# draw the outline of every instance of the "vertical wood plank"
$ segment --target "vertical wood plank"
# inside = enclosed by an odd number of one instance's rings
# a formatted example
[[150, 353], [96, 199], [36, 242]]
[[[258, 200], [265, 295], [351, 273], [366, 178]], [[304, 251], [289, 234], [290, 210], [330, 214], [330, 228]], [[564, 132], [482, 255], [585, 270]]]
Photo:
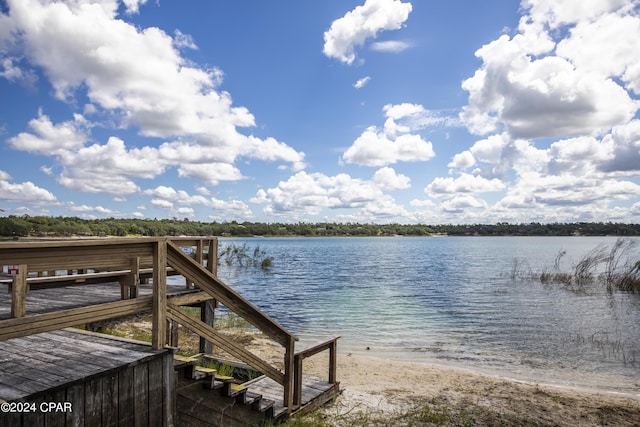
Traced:
[[149, 382], [148, 363], [140, 363], [142, 364], [135, 365], [133, 369], [134, 383], [134, 397], [135, 427], [148, 426], [149, 410], [149, 398], [148, 394], [149, 388]]
[[84, 383], [78, 383], [67, 388], [65, 401], [71, 403], [72, 407], [72, 411], [66, 413], [66, 427], [81, 427], [85, 425], [84, 420], [84, 410], [85, 404], [84, 387]]
[[164, 415], [163, 426], [168, 427], [173, 427], [176, 413], [176, 381], [174, 367], [174, 358], [172, 353], [167, 353], [163, 359], [163, 388], [165, 392], [163, 400], [163, 413]]
[[[29, 426], [44, 426], [45, 424], [44, 413], [38, 410], [34, 412], [24, 412], [22, 415], [22, 426], [26, 427]], [[29, 402], [33, 402], [37, 409], [41, 406], [39, 405], [44, 402], [44, 398], [42, 396], [34, 399], [29, 399]]]
[[12, 295], [11, 316], [14, 318], [19, 317], [23, 317], [26, 313], [27, 276], [27, 264], [21, 264], [17, 273], [13, 278], [12, 289]]
[[102, 397], [102, 377], [97, 377], [87, 380], [85, 383], [85, 406], [84, 410], [85, 414], [85, 425], [92, 425], [97, 426], [101, 425], [102, 405], [101, 399]]
[[[65, 427], [66, 415], [63, 411], [58, 411], [54, 409], [45, 413], [45, 425], [48, 427]], [[61, 389], [57, 391], [52, 393], [45, 397], [46, 402], [60, 403], [64, 402], [65, 396], [65, 389]]]
[[102, 427], [118, 426], [118, 372], [113, 372], [103, 376], [102, 399]]
[[156, 350], [162, 349], [166, 344], [166, 277], [167, 255], [167, 238], [160, 238], [154, 244], [153, 253], [153, 303], [152, 326], [152, 348]]
[[133, 368], [128, 368], [118, 372], [118, 402], [119, 406], [118, 411], [118, 426], [129, 427], [134, 426], [135, 418], [134, 409], [134, 387]]
[[163, 371], [164, 369], [163, 360], [160, 356], [149, 361], [148, 366], [148, 404], [149, 408], [148, 425], [153, 427], [158, 426], [162, 426], [163, 420], [163, 400], [164, 396], [163, 383]]

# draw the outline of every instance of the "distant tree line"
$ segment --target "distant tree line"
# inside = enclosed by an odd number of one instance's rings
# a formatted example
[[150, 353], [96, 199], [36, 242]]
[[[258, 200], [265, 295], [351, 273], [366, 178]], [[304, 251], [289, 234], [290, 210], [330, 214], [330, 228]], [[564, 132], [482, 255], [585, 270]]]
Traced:
[[602, 223], [542, 223], [512, 224], [508, 223], [459, 225], [449, 224], [436, 225], [412, 224], [312, 223], [301, 222], [295, 223], [225, 222], [204, 222], [174, 219], [126, 219], [112, 218], [87, 220], [76, 217], [22, 216], [11, 216], [0, 217], [0, 237], [60, 237], [79, 236], [83, 237], [120, 236], [171, 236], [186, 235], [190, 236], [203, 235], [243, 237], [252, 236], [426, 236], [437, 234], [457, 236], [511, 236], [515, 235], [534, 236], [604, 235], [625, 236], [640, 236], [640, 224]]

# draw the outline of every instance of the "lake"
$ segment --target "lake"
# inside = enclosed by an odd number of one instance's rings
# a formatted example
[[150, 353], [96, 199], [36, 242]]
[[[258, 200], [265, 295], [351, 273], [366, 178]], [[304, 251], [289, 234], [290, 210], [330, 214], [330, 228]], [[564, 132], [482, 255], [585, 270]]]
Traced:
[[339, 335], [340, 354], [359, 353], [400, 360], [451, 365], [512, 378], [565, 386], [598, 388], [627, 393], [640, 394], [640, 295], [617, 292], [607, 293], [602, 286], [594, 286], [583, 292], [576, 292], [557, 285], [542, 284], [539, 280], [513, 279], [514, 259], [520, 268], [530, 268], [535, 271], [552, 270], [558, 251], [567, 251], [562, 263], [567, 271], [586, 253], [600, 244], [612, 245], [616, 239], [611, 237], [394, 237], [344, 238], [274, 238], [220, 239], [220, 246], [245, 243], [252, 249], [258, 246], [274, 259], [271, 269], [227, 267], [222, 261], [218, 276], [300, 338], [299, 347], [326, 336]]

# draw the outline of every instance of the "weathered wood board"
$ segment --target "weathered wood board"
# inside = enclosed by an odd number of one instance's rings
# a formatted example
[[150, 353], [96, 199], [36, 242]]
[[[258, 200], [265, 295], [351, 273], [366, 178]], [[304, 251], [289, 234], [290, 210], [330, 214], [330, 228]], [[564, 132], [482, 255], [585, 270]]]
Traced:
[[[84, 332], [67, 329], [59, 331], [43, 333], [0, 342], [0, 400], [12, 403], [28, 403], [33, 411], [18, 413], [0, 413], [0, 426], [73, 425], [105, 426], [109, 425], [160, 426], [172, 424], [175, 410], [172, 401], [174, 379], [173, 370], [165, 367], [172, 366], [173, 356], [170, 350], [152, 350], [150, 345]], [[49, 402], [65, 405], [59, 410], [47, 410]]]

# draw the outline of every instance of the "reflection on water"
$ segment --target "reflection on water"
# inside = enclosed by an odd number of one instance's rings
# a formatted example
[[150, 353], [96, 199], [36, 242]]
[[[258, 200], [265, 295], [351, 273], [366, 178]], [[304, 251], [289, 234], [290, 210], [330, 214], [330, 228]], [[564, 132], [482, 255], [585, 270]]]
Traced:
[[452, 364], [532, 380], [572, 385], [601, 387], [636, 393], [640, 392], [640, 296], [618, 293], [608, 294], [598, 287], [580, 294], [534, 281], [513, 281], [509, 275], [514, 259], [524, 260], [534, 269], [552, 268], [557, 251], [566, 250], [566, 263], [570, 264], [600, 243], [612, 244], [616, 238], [597, 237], [417, 237], [413, 238], [338, 238], [222, 239], [221, 245], [247, 242], [250, 247], [259, 246], [275, 259], [270, 272], [220, 267], [220, 277], [279, 322], [306, 341], [330, 335], [342, 335], [339, 345], [342, 352], [358, 352], [370, 347], [375, 353], [408, 360]]

